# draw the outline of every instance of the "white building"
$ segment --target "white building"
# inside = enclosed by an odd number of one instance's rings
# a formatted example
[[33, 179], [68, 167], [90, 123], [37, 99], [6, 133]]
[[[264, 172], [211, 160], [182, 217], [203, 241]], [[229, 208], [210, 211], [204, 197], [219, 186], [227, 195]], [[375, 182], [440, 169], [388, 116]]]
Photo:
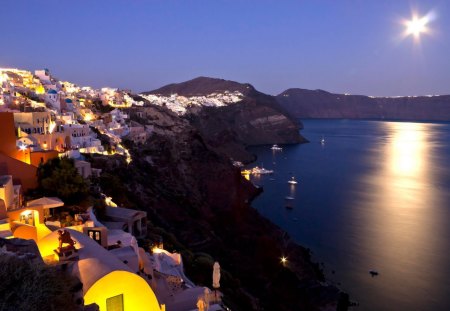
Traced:
[[49, 89], [46, 94], [45, 97], [45, 102], [54, 108], [59, 111], [61, 110], [60, 97], [60, 96], [57, 91], [53, 89]]
[[43, 69], [45, 70], [37, 70], [35, 71], [35, 75], [39, 78], [42, 84], [50, 84], [51, 82], [51, 77], [48, 69]]

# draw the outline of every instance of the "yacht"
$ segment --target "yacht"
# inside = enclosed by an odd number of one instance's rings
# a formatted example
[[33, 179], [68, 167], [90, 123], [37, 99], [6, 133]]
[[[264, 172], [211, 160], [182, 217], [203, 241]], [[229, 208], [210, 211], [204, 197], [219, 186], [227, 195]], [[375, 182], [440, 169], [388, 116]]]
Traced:
[[280, 147], [276, 144], [275, 144], [270, 148], [275, 151], [279, 151], [282, 150], [282, 147]]
[[320, 141], [320, 142], [323, 146], [325, 144], [325, 140], [323, 135]]
[[293, 177], [292, 175], [291, 180], [288, 181], [288, 183], [294, 185], [298, 183], [295, 179], [294, 175]]
[[269, 174], [273, 174], [273, 172], [275, 171], [266, 169], [263, 167], [260, 168], [260, 167], [257, 166], [255, 167], [251, 170], [251, 173], [256, 175]]

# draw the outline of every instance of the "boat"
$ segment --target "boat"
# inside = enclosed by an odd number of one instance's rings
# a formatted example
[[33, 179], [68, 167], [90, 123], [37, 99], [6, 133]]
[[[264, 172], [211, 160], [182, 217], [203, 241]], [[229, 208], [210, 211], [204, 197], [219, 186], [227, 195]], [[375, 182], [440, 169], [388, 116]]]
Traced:
[[322, 137], [320, 141], [320, 142], [323, 146], [325, 144], [325, 140], [323, 136]]
[[275, 144], [270, 148], [275, 151], [279, 151], [282, 150], [282, 147], [280, 147], [276, 144]]
[[288, 183], [294, 185], [298, 183], [295, 179], [294, 175], [293, 177], [292, 175], [291, 180], [288, 181]]
[[369, 273], [370, 273], [372, 277], [380, 275], [379, 274], [379, 272], [375, 270], [370, 270]]
[[293, 206], [289, 204], [287, 204], [286, 203], [285, 208], [289, 209], [293, 209]]
[[257, 167], [254, 167], [251, 171], [252, 174], [257, 175], [269, 174], [273, 174], [274, 172], [275, 171], [266, 169], [263, 167], [259, 168], [261, 167], [255, 166]]
[[286, 196], [285, 199], [288, 200], [294, 200], [295, 198], [291, 196]]

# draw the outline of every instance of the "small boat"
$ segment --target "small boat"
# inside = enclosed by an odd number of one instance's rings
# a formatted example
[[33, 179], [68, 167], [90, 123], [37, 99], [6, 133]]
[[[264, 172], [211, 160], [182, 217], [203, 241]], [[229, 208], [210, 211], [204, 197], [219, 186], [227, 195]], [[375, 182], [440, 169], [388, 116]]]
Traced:
[[320, 142], [323, 146], [325, 144], [325, 140], [323, 136], [322, 137], [320, 141]]
[[293, 206], [289, 204], [287, 204], [286, 203], [285, 208], [289, 209], [293, 209]]
[[295, 198], [291, 196], [286, 196], [285, 199], [288, 200], [294, 200]]
[[264, 168], [264, 167], [259, 168], [257, 165], [256, 167], [251, 170], [251, 173], [256, 175], [269, 174], [273, 174], [274, 172], [273, 170], [269, 170]]
[[295, 179], [294, 175], [293, 177], [292, 175], [291, 180], [288, 181], [288, 183], [294, 185], [298, 183]]
[[280, 147], [276, 144], [275, 144], [270, 148], [273, 150], [278, 151], [282, 150], [282, 147]]
[[379, 274], [379, 272], [375, 270], [370, 270], [369, 272], [372, 277], [380, 275]]

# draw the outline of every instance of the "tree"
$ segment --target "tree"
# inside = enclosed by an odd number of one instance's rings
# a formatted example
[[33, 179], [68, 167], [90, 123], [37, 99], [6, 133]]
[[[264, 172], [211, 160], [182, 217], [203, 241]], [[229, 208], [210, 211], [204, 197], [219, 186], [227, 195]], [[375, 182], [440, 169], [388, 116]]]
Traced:
[[38, 182], [40, 190], [47, 196], [57, 196], [69, 203], [77, 204], [87, 197], [88, 193], [88, 184], [78, 172], [74, 165], [73, 160], [65, 157], [63, 158], [56, 158], [50, 160], [38, 168]]

